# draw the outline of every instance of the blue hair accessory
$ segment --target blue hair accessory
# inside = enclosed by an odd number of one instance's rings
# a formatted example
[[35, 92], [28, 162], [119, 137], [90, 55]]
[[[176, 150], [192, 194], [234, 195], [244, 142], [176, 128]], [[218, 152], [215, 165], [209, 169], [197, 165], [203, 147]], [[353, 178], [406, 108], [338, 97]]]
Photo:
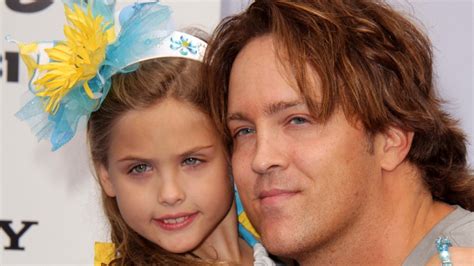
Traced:
[[76, 132], [80, 120], [89, 118], [90, 114], [98, 109], [110, 90], [111, 78], [114, 74], [135, 71], [141, 61], [162, 57], [181, 57], [201, 61], [207, 44], [203, 41], [191, 35], [173, 30], [170, 8], [157, 2], [136, 3], [123, 9], [119, 16], [120, 24], [115, 23], [115, 0], [101, 0], [89, 1], [86, 5], [83, 0], [63, 0], [68, 25], [64, 26], [65, 41], [38, 42], [25, 44], [6, 38], [7, 40], [18, 43], [21, 59], [27, 66], [30, 80], [29, 91], [35, 96], [15, 114], [19, 119], [27, 121], [38, 139], [49, 139], [52, 145], [52, 151], [56, 150], [72, 139]]
[[449, 251], [449, 247], [453, 246], [452, 245], [451, 241], [446, 237], [438, 237], [435, 242], [439, 257], [442, 263], [441, 265], [444, 266], [453, 266], [450, 255]]

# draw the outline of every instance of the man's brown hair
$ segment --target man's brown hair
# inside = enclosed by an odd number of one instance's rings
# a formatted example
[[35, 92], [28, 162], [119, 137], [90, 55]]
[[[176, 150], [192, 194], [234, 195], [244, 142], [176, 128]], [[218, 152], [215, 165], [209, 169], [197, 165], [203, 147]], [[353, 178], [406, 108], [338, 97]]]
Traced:
[[[296, 79], [297, 87], [313, 115], [323, 123], [333, 114], [335, 108], [341, 108], [350, 120], [361, 122], [369, 135], [385, 131], [391, 125], [414, 133], [413, 143], [406, 159], [419, 168], [423, 179], [434, 198], [452, 204], [457, 204], [474, 212], [474, 179], [467, 165], [466, 153], [466, 137], [453, 118], [441, 108], [443, 102], [434, 89], [433, 74], [433, 56], [429, 39], [411, 22], [382, 1], [371, 0], [306, 0], [294, 1], [272, 0], [256, 0], [247, 10], [240, 14], [226, 19], [218, 26], [209, 45], [205, 61], [204, 77], [211, 102], [211, 114], [229, 143], [230, 139], [226, 126], [228, 88], [231, 69], [236, 56], [251, 39], [271, 34], [277, 55], [289, 74]], [[321, 95], [316, 98], [316, 90], [311, 85], [312, 71], [316, 71], [321, 81]]]

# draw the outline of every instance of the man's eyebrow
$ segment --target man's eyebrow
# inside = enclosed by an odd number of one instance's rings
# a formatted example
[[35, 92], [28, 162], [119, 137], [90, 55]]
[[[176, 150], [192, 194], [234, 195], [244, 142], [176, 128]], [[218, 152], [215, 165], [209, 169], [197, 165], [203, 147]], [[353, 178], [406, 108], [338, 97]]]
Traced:
[[305, 105], [305, 103], [304, 102], [300, 100], [295, 100], [297, 101], [282, 101], [270, 104], [265, 106], [264, 109], [264, 114], [268, 116], [270, 116], [283, 111], [290, 108], [298, 106]]
[[[300, 100], [296, 100], [294, 101], [282, 101], [266, 105], [263, 110], [263, 111], [266, 116], [270, 116], [290, 108], [305, 105], [305, 102]], [[234, 112], [236, 113], [232, 113], [227, 116], [227, 122], [238, 120], [236, 121], [243, 121], [241, 120], [248, 121], [248, 116], [241, 112]]]
[[242, 113], [238, 112], [230, 114], [227, 117], [227, 122], [232, 121], [238, 120], [236, 121], [248, 120], [246, 116]]

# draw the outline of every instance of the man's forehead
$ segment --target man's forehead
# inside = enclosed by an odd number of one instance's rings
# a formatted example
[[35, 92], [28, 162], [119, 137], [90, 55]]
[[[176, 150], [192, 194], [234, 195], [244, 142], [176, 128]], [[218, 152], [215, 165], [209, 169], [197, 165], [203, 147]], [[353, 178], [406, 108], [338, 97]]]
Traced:
[[[301, 91], [296, 80], [295, 75], [301, 74], [301, 71], [295, 68], [294, 60], [299, 60], [301, 59], [296, 59], [287, 54], [287, 50], [284, 43], [278, 40], [277, 37], [270, 33], [264, 35], [252, 38], [241, 50], [236, 57], [231, 68], [230, 75], [230, 81], [240, 81], [245, 79], [249, 75], [256, 74], [252, 71], [248, 71], [248, 66], [251, 65], [258, 67], [263, 70], [268, 70], [269, 68], [276, 69], [279, 76], [283, 78], [288, 85], [298, 91]], [[319, 91], [321, 84], [321, 78], [317, 70], [308, 61], [303, 67], [306, 74], [306, 84], [302, 84], [300, 85], [310, 86]], [[236, 66], [245, 66], [245, 68], [241, 69], [236, 68]], [[277, 76], [274, 72], [273, 75]], [[238, 76], [236, 75], [238, 71]]]
[[[315, 70], [308, 65], [305, 69], [307, 75], [305, 82], [298, 83], [295, 77], [295, 72], [287, 56], [283, 56], [275, 50], [275, 43], [271, 34], [268, 34], [251, 39], [243, 48], [237, 56], [232, 66], [229, 83], [227, 113], [226, 121], [239, 120], [246, 120], [250, 117], [255, 116], [257, 111], [262, 115], [269, 116], [290, 108], [303, 106], [307, 108], [306, 104], [308, 100], [311, 100], [313, 106], [320, 102], [322, 92], [320, 87], [321, 83], [319, 76]], [[300, 86], [305, 87], [304, 91]]]

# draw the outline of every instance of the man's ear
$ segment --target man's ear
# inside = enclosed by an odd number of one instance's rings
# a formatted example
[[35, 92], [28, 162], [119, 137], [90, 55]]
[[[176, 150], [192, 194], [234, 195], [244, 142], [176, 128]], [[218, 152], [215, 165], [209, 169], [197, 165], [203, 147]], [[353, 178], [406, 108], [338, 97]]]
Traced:
[[381, 160], [381, 165], [383, 169], [387, 171], [391, 171], [395, 169], [398, 165], [404, 161], [411, 147], [414, 135], [414, 132], [404, 130], [394, 126], [390, 126], [385, 132], [381, 133], [383, 140], [382, 146], [380, 151], [382, 155]]
[[110, 197], [115, 197], [116, 195], [115, 189], [113, 184], [111, 181], [108, 169], [102, 164], [98, 164], [95, 168], [101, 185], [106, 194]]

